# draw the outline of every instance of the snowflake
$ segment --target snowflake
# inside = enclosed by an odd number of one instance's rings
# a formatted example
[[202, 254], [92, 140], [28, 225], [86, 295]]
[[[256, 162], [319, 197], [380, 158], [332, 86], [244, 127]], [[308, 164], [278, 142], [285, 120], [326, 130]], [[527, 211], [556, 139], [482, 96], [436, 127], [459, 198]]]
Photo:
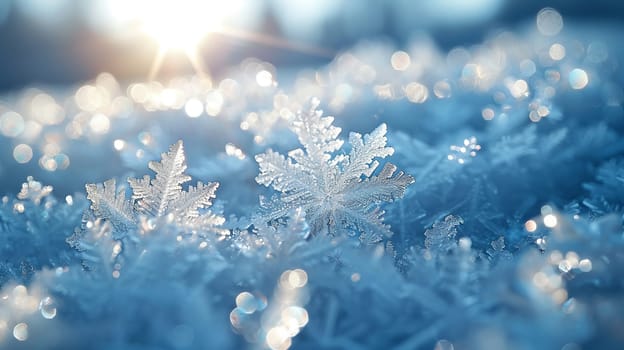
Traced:
[[136, 228], [141, 224], [152, 225], [154, 221], [146, 220], [163, 218], [167, 221], [188, 229], [224, 233], [220, 227], [226, 220], [222, 217], [214, 214], [205, 208], [212, 206], [212, 201], [219, 184], [215, 182], [205, 184], [198, 182], [196, 187], [190, 186], [187, 191], [183, 191], [181, 184], [188, 182], [191, 178], [183, 172], [187, 169], [182, 141], [171, 146], [168, 153], [163, 153], [161, 162], [150, 161], [148, 167], [156, 173], [154, 180], [147, 175], [140, 179], [128, 178], [132, 193], [132, 200], [127, 200], [125, 194], [125, 188], [118, 191], [114, 179], [104, 182], [103, 186], [92, 184], [86, 185], [87, 197], [91, 202], [91, 209], [96, 218], [107, 220], [113, 226], [116, 239], [124, 235], [130, 230]]
[[316, 109], [319, 100], [314, 100], [309, 113], [297, 113], [291, 126], [303, 147], [290, 151], [286, 157], [272, 150], [255, 156], [261, 170], [255, 181], [281, 193], [281, 197], [263, 204], [268, 213], [267, 220], [273, 220], [287, 215], [291, 210], [300, 207], [304, 210], [313, 233], [325, 231], [330, 234], [343, 230], [351, 234], [360, 234], [360, 240], [367, 242], [376, 242], [392, 234], [388, 225], [383, 224], [383, 211], [378, 207], [381, 202], [390, 202], [403, 196], [407, 186], [414, 182], [413, 177], [397, 170], [395, 165], [387, 163], [377, 175], [372, 176], [380, 163], [374, 158], [383, 158], [393, 154], [394, 150], [386, 145], [386, 125], [382, 124], [365, 137], [357, 133], [351, 133], [349, 137], [351, 149], [349, 154], [334, 154], [343, 146], [343, 141], [338, 139], [341, 129], [332, 125], [333, 117], [322, 117], [322, 111]]
[[444, 218], [444, 220], [433, 224], [432, 228], [427, 229], [424, 234], [425, 236], [425, 245], [426, 249], [444, 254], [453, 249], [456, 245], [456, 241], [457, 227], [463, 224], [464, 222], [462, 218], [458, 216], [449, 215]]
[[583, 188], [589, 192], [589, 196], [582, 201], [583, 205], [590, 209], [594, 213], [600, 216], [613, 212], [617, 212], [621, 211], [622, 205], [622, 200], [624, 197], [624, 159], [620, 158], [616, 158], [608, 161], [600, 165], [596, 170], [595, 181], [583, 184]]
[[541, 156], [546, 154], [550, 155], [548, 162], [554, 162], [555, 157], [568, 156], [568, 152], [562, 151], [554, 154], [555, 149], [561, 145], [568, 135], [568, 130], [564, 128], [559, 129], [551, 133], [538, 136], [536, 124], [532, 124], [514, 134], [501, 136], [503, 137], [491, 147], [492, 163], [497, 166], [500, 165], [510, 165], [519, 164], [520, 161], [528, 157]]

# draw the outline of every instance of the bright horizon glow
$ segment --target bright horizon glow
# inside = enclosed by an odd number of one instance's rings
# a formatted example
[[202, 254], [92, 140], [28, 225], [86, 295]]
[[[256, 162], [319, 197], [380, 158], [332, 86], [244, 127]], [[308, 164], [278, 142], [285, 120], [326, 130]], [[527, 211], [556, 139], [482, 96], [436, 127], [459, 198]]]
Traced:
[[222, 31], [225, 22], [241, 10], [241, 0], [228, 0], [224, 1], [216, 0], [109, 0], [109, 9], [114, 18], [127, 23], [132, 23], [137, 29], [151, 37], [159, 44], [159, 49], [151, 66], [148, 76], [150, 80], [155, 78], [161, 67], [164, 58], [169, 51], [175, 50], [184, 52], [199, 75], [206, 78], [208, 75], [200, 60], [198, 52], [200, 43], [208, 33]]
[[99, 0], [103, 4], [101, 10], [109, 14], [110, 22], [122, 32], [138, 33], [150, 37], [160, 45], [149, 71], [148, 79], [155, 79], [168, 52], [175, 51], [184, 52], [200, 77], [209, 78], [210, 74], [202, 63], [200, 55], [200, 44], [207, 34], [217, 32], [227, 36], [256, 43], [262, 45], [279, 48], [326, 57], [332, 57], [336, 54], [321, 47], [289, 42], [281, 38], [237, 29], [231, 26], [231, 22], [245, 18], [246, 7], [253, 3], [246, 0]]
[[162, 49], [167, 50], [171, 49], [194, 50], [208, 33], [220, 31], [226, 19], [237, 11], [239, 2], [234, 0], [221, 1], [215, 0], [165, 0], [149, 1], [143, 0], [139, 18], [146, 33], [158, 41]]
[[224, 1], [214, 0], [109, 0], [107, 4], [108, 10], [117, 21], [134, 24], [142, 32], [148, 35], [158, 42], [162, 50], [178, 49], [184, 51], [193, 51], [208, 33], [220, 31], [227, 19], [236, 14], [241, 8], [241, 0], [228, 0]]

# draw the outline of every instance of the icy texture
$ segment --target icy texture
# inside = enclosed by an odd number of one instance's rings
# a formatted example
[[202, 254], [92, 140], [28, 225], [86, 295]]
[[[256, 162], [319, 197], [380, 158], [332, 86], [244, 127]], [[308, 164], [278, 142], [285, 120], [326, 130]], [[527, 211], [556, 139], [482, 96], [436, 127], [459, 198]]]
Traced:
[[0, 286], [11, 280], [21, 283], [29, 281], [35, 272], [45, 267], [50, 268], [62, 266], [71, 262], [74, 254], [65, 243], [66, 236], [80, 223], [81, 213], [87, 204], [83, 196], [70, 197], [70, 201], [59, 202], [51, 195], [53, 188], [29, 177], [23, 185], [16, 199], [11, 199], [7, 196], [3, 197], [0, 206], [0, 254], [3, 258], [0, 262]]
[[[34, 150], [33, 161], [0, 152], [0, 186], [15, 193], [27, 173], [55, 187], [51, 194], [48, 187], [29, 178], [19, 195], [7, 194], [0, 206], [0, 349], [621, 349], [624, 322], [624, 132], [620, 32], [581, 30], [544, 39], [539, 33], [502, 32], [479, 44], [445, 53], [421, 38], [402, 48], [367, 42], [339, 55], [328, 66], [310, 71], [283, 70], [251, 59], [224, 76], [215, 71], [213, 85], [194, 77], [174, 79], [170, 83], [132, 83], [128, 90], [104, 74], [80, 89], [110, 96], [113, 103], [96, 111], [73, 105], [75, 89], [61, 97], [63, 91], [51, 88], [3, 97], [1, 123], [3, 145], [28, 143]], [[384, 207], [383, 225], [391, 225], [393, 236], [343, 221], [331, 209], [345, 204], [345, 198], [358, 210], [354, 216], [373, 214], [395, 188], [396, 172], [382, 178], [383, 164], [374, 171], [375, 161], [390, 154], [384, 137], [393, 146], [392, 162], [416, 178], [401, 200]], [[153, 163], [156, 177], [133, 180], [133, 186], [125, 190], [117, 182], [90, 186], [91, 208], [80, 218], [89, 202], [79, 194], [61, 199], [97, 178], [141, 173], [147, 161], [183, 136], [185, 154], [195, 161], [185, 171], [181, 144], [174, 144], [161, 163]], [[67, 114], [59, 124], [48, 124], [29, 110], [44, 95], [57, 99]], [[177, 106], [166, 103], [171, 96], [204, 104], [210, 115], [189, 119]], [[322, 96], [324, 108], [338, 117], [332, 122], [314, 111], [297, 115], [311, 95]], [[4, 107], [22, 114], [28, 135], [6, 136], [13, 129]], [[210, 184], [187, 188], [187, 172], [195, 178], [209, 178], [220, 183], [218, 202]], [[584, 89], [572, 89], [568, 73], [582, 69], [590, 80]], [[342, 144], [336, 124], [345, 130], [373, 130], [367, 137], [354, 134], [351, 143]], [[281, 152], [265, 152], [260, 177], [269, 190], [257, 183], [258, 165], [245, 155], [263, 153], [269, 147]], [[385, 237], [383, 244], [366, 245], [349, 237], [349, 233]], [[262, 87], [256, 81], [259, 70], [272, 72], [276, 85]], [[563, 60], [551, 60], [549, 48], [556, 43], [567, 48]], [[259, 209], [257, 195], [273, 190], [280, 195]], [[95, 135], [91, 122], [110, 121], [109, 133]], [[410, 57], [409, 66], [397, 71], [391, 57]], [[367, 191], [370, 184], [392, 181], [394, 188]], [[288, 126], [303, 140], [300, 149], [286, 154], [297, 141]], [[329, 188], [332, 202], [324, 202], [321, 193]]]
[[343, 141], [338, 139], [341, 129], [332, 125], [334, 117], [322, 117], [322, 111], [316, 109], [319, 101], [313, 101], [309, 112], [299, 112], [292, 123], [292, 128], [303, 147], [290, 151], [286, 157], [271, 150], [255, 156], [261, 170], [255, 181], [281, 193], [280, 198], [266, 204], [267, 219], [271, 220], [282, 217], [289, 211], [299, 207], [303, 208], [315, 234], [323, 232], [334, 235], [346, 232], [351, 235], [359, 234], [360, 239], [367, 243], [373, 243], [392, 235], [389, 226], [383, 223], [383, 212], [378, 205], [383, 202], [390, 202], [402, 197], [406, 189], [414, 180], [411, 176], [397, 170], [395, 165], [387, 162], [377, 175], [372, 175], [380, 164], [377, 159], [392, 155], [394, 151], [391, 147], [386, 147], [386, 125], [382, 124], [364, 137], [357, 133], [351, 133], [349, 137], [351, 148], [349, 154], [335, 154], [343, 146]]
[[194, 242], [200, 239], [208, 240], [214, 235], [224, 235], [230, 232], [221, 226], [226, 219], [206, 209], [212, 205], [218, 183], [198, 183], [196, 187], [190, 186], [187, 191], [183, 191], [181, 184], [190, 181], [190, 176], [184, 174], [186, 166], [182, 140], [170, 147], [169, 153], [163, 153], [161, 162], [150, 162], [148, 167], [157, 173], [154, 180], [147, 175], [141, 179], [128, 179], [133, 192], [131, 201], [125, 198], [125, 188], [117, 192], [115, 180], [106, 181], [102, 186], [91, 184], [86, 185], [87, 197], [91, 202], [91, 211], [85, 213], [82, 227], [75, 230], [74, 234], [66, 239], [69, 245], [81, 253], [82, 263], [86, 269], [104, 271], [109, 275], [118, 275], [128, 258], [131, 260], [158, 240], [149, 233], [159, 228], [174, 231], [179, 241], [185, 239]]
[[457, 231], [456, 226], [460, 225], [464, 223], [462, 218], [449, 215], [441, 222], [435, 223], [431, 229], [427, 229], [424, 234], [426, 238], [425, 241], [425, 247], [430, 250], [434, 250], [443, 253], [450, 250], [455, 243], [455, 239]]

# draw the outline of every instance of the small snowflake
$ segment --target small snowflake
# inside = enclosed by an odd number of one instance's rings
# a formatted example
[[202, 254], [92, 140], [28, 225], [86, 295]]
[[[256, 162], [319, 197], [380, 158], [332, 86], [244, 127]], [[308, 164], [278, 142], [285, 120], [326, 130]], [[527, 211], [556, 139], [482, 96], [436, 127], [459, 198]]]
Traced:
[[359, 234], [362, 240], [368, 242], [376, 242], [392, 234], [388, 226], [383, 223], [383, 211], [378, 207], [381, 202], [390, 202], [403, 196], [407, 186], [414, 182], [413, 177], [397, 170], [395, 165], [387, 163], [377, 175], [373, 176], [380, 163], [375, 158], [383, 158], [393, 154], [394, 150], [390, 147], [386, 147], [386, 125], [382, 124], [365, 137], [357, 133], [351, 133], [349, 137], [351, 149], [349, 154], [335, 154], [343, 146], [343, 141], [338, 139], [341, 129], [332, 125], [333, 117], [322, 117], [322, 111], [316, 109], [319, 102], [315, 99], [309, 112], [297, 114], [291, 126], [303, 147], [290, 151], [286, 157], [271, 150], [255, 156], [261, 170], [255, 181], [281, 193], [281, 197], [263, 205], [268, 210], [268, 219], [273, 220], [284, 216], [292, 210], [301, 207], [305, 212], [313, 233], [325, 231], [329, 234], [344, 231], [350, 234]]
[[20, 191], [17, 196], [19, 200], [28, 200], [32, 201], [35, 205], [39, 205], [42, 199], [43, 199], [51, 194], [53, 190], [53, 187], [48, 185], [43, 186], [41, 182], [35, 180], [32, 176], [27, 176], [27, 182], [23, 183]]
[[464, 164], [468, 162], [473, 158], [477, 156], [477, 152], [481, 151], [481, 146], [477, 142], [477, 138], [474, 136], [463, 140], [463, 144], [458, 146], [459, 145], [450, 145], [450, 152], [446, 158], [451, 161], [456, 161], [460, 164]]
[[462, 218], [458, 216], [448, 215], [441, 221], [434, 223], [433, 226], [425, 231], [425, 245], [426, 249], [442, 253], [446, 253], [456, 247], [456, 241], [457, 227], [463, 224], [464, 222]]
[[[212, 205], [218, 183], [206, 183], [198, 182], [196, 187], [190, 186], [187, 191], [183, 191], [181, 184], [188, 182], [191, 178], [183, 172], [187, 169], [182, 141], [171, 146], [168, 153], [163, 153], [161, 162], [151, 161], [148, 166], [156, 173], [154, 180], [147, 175], [140, 179], [129, 179], [128, 181], [132, 189], [132, 200], [127, 200], [125, 194], [125, 189], [117, 190], [115, 180], [108, 180], [102, 186], [94, 184], [86, 185], [87, 197], [91, 202], [91, 208], [96, 218], [109, 221], [113, 227], [117, 237], [126, 233], [130, 230], [145, 225], [145, 218], [156, 219], [163, 218], [168, 222], [173, 222], [179, 226], [196, 231], [210, 231], [220, 233], [225, 233], [220, 227], [226, 220], [222, 217], [214, 214], [206, 209]], [[154, 221], [148, 221], [149, 226]]]

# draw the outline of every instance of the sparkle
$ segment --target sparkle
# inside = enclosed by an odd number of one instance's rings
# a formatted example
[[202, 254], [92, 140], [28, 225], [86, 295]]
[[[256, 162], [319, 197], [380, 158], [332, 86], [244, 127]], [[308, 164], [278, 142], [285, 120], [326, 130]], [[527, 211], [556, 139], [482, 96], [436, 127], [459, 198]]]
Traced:
[[19, 114], [13, 111], [9, 111], [0, 116], [0, 131], [4, 135], [8, 137], [15, 137], [21, 134], [25, 130], [25, 125], [23, 117]]
[[32, 148], [28, 145], [24, 144], [19, 144], [14, 148], [13, 152], [13, 156], [16, 161], [21, 164], [23, 164], [27, 163], [31, 160], [33, 156], [33, 152]]
[[291, 323], [288, 321], [294, 321], [296, 328], [301, 328], [305, 327], [309, 320], [308, 312], [303, 308], [299, 306], [290, 306], [283, 310], [281, 316], [284, 323]]
[[74, 97], [75, 102], [78, 107], [83, 110], [89, 112], [94, 112], [100, 108], [105, 104], [107, 96], [106, 92], [93, 85], [84, 85], [77, 90]]
[[273, 75], [269, 71], [265, 70], [260, 70], [256, 75], [256, 81], [259, 86], [264, 87], [269, 87], [273, 85], [274, 83], [273, 79]]
[[42, 317], [46, 319], [51, 319], [55, 318], [57, 314], [57, 310], [52, 299], [49, 297], [44, 297], [40, 302], [39, 307]]
[[283, 326], [278, 326], [270, 329], [267, 333], [266, 338], [266, 342], [269, 347], [274, 350], [288, 349], [291, 345], [291, 338], [287, 329]]
[[579, 68], [576, 68], [571, 71], [570, 72], [568, 76], [569, 83], [572, 88], [573, 89], [578, 90], [582, 89], [586, 87], [589, 81], [589, 78], [587, 74], [584, 70]]
[[247, 292], [241, 292], [236, 298], [236, 304], [238, 309], [244, 313], [249, 314], [254, 313], [257, 309], [257, 303], [255, 297], [251, 293]]
[[517, 99], [521, 99], [527, 97], [529, 94], [528, 84], [525, 80], [519, 79], [521, 80], [516, 80], [511, 83], [508, 83], [508, 88], [512, 96]]
[[293, 288], [300, 288], [306, 285], [307, 283], [308, 278], [307, 274], [304, 270], [300, 269], [298, 269], [291, 271], [288, 275], [288, 281], [289, 285]]
[[537, 28], [542, 35], [548, 36], [552, 36], [556, 35], [560, 32], [563, 27], [563, 18], [559, 12], [552, 8], [544, 8], [538, 12], [536, 20]]
[[548, 214], [544, 216], [543, 221], [545, 226], [549, 228], [553, 228], [557, 226], [558, 222], [557, 217], [553, 214]]
[[94, 115], [91, 119], [89, 123], [89, 126], [94, 133], [99, 134], [105, 134], [109, 131], [110, 127], [110, 121], [108, 117], [103, 114], [99, 113]]
[[564, 46], [558, 43], [552, 44], [549, 50], [549, 55], [553, 60], [558, 61], [562, 60], [565, 56], [566, 54], [566, 50]]
[[450, 148], [451, 153], [447, 157], [448, 160], [456, 160], [459, 164], [463, 164], [470, 161], [470, 159], [476, 157], [477, 153], [481, 150], [481, 146], [477, 142], [477, 138], [473, 136], [464, 140], [462, 145], [451, 145]]
[[115, 150], [119, 151], [123, 150], [126, 144], [127, 143], [123, 140], [121, 139], [117, 139], [113, 141], [113, 146]]
[[565, 257], [566, 261], [570, 264], [571, 268], [577, 268], [579, 264], [579, 257], [577, 253], [573, 251], [569, 251], [566, 255]]
[[195, 98], [192, 98], [187, 101], [184, 108], [186, 113], [188, 117], [193, 118], [195, 118], [200, 117], [204, 110], [204, 106], [203, 103], [199, 100]]
[[145, 131], [138, 133], [138, 139], [140, 143], [146, 146], [148, 146], [152, 144], [154, 140], [153, 139], [152, 133]]
[[228, 156], [231, 156], [236, 158], [240, 160], [244, 160], [246, 157], [245, 153], [239, 148], [233, 144], [232, 143], [228, 143], [225, 147], [225, 151]]
[[442, 80], [444, 81], [438, 81], [434, 86], [434, 93], [436, 97], [442, 99], [451, 97], [451, 88], [450, 84], [446, 81]]
[[494, 118], [495, 114], [494, 110], [491, 108], [484, 108], [482, 111], [482, 118], [485, 120], [491, 120]]
[[26, 341], [28, 338], [28, 324], [24, 323], [19, 323], [13, 327], [13, 337], [19, 341]]
[[397, 51], [392, 54], [391, 59], [391, 64], [393, 68], [394, 69], [398, 71], [404, 71], [410, 66], [411, 62], [410, 55], [403, 51]]
[[405, 95], [410, 102], [415, 103], [424, 103], [427, 99], [429, 95], [429, 92], [426, 86], [422, 84], [416, 82], [412, 82], [407, 85], [404, 90]]
[[585, 272], [590, 272], [592, 269], [592, 263], [590, 259], [582, 259], [581, 261], [580, 259], [579, 265], [578, 267], [580, 271]]
[[18, 202], [14, 204], [13, 208], [15, 212], [19, 213], [23, 213], [25, 211], [25, 207], [23, 203], [19, 202]]
[[572, 267], [568, 260], [567, 260], [563, 259], [565, 260], [560, 261], [558, 265], [559, 270], [565, 273], [569, 272], [570, 271]]
[[217, 116], [221, 112], [224, 102], [224, 98], [222, 93], [218, 90], [214, 90], [208, 94], [206, 98], [206, 102], [205, 106], [206, 112], [209, 116]]
[[525, 222], [525, 228], [527, 232], [532, 232], [536, 231], [537, 227], [537, 225], [536, 221], [532, 220], [529, 220]]

